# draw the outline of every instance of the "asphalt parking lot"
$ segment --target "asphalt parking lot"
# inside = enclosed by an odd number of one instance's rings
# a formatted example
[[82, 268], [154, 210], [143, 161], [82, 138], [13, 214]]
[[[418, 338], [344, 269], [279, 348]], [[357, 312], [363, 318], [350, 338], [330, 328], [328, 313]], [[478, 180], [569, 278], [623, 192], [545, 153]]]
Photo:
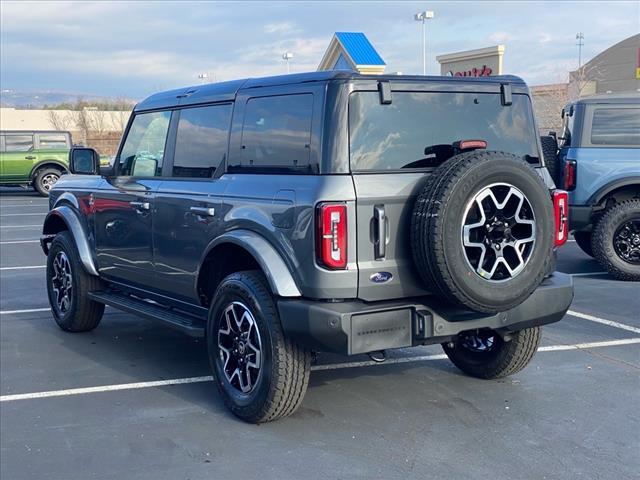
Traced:
[[571, 242], [560, 252], [558, 270], [574, 274], [575, 298], [569, 314], [559, 323], [544, 327], [541, 351], [526, 370], [501, 381], [482, 381], [463, 376], [443, 355], [439, 346], [394, 351], [387, 363], [372, 365], [366, 358], [319, 357], [303, 407], [291, 418], [258, 426], [244, 424], [227, 413], [210, 379], [204, 344], [154, 323], [108, 309], [100, 327], [91, 333], [67, 334], [58, 329], [50, 315], [45, 289], [45, 258], [37, 244], [48, 201], [28, 191], [0, 188], [0, 475], [1, 479], [69, 479], [332, 478], [533, 478], [638, 479], [640, 464], [640, 284], [615, 281]]

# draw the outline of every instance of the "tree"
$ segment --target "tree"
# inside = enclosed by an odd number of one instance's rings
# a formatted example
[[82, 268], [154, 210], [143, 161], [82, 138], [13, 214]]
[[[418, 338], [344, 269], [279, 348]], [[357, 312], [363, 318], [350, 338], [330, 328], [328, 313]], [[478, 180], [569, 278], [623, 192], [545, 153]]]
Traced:
[[64, 113], [53, 110], [49, 110], [48, 115], [48, 120], [53, 129], [58, 130], [68, 130], [73, 123], [74, 119], [69, 113]]

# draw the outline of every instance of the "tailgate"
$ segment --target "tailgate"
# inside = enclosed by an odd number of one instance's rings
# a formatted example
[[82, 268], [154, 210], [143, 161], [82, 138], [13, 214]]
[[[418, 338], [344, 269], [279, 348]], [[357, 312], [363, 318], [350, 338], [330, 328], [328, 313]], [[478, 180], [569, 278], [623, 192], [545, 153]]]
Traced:
[[[369, 301], [381, 300], [422, 295], [428, 293], [422, 286], [422, 282], [415, 273], [410, 245], [411, 214], [415, 200], [426, 180], [428, 174], [421, 172], [417, 173], [369, 174], [352, 174], [356, 193], [357, 230], [358, 298]], [[385, 280], [388, 274], [392, 274], [390, 279]]]

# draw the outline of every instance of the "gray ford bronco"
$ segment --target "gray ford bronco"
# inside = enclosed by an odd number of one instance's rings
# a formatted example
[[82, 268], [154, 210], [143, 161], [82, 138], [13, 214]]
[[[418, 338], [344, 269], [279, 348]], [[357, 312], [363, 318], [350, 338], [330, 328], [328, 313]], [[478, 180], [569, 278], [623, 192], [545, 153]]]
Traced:
[[566, 192], [556, 190], [543, 161], [527, 87], [518, 77], [462, 78], [402, 76], [366, 76], [345, 72], [319, 72], [205, 85], [155, 94], [135, 106], [113, 166], [101, 168], [96, 151], [76, 147], [69, 153], [72, 174], [61, 178], [50, 193], [50, 211], [43, 225], [42, 246], [47, 258], [47, 288], [53, 316], [63, 331], [80, 332], [97, 328], [106, 305], [159, 321], [193, 336], [205, 337], [212, 370], [224, 402], [235, 415], [249, 422], [267, 422], [293, 413], [303, 401], [314, 353], [367, 354], [381, 361], [387, 349], [440, 343], [453, 363], [469, 375], [490, 379], [516, 373], [532, 359], [540, 340], [540, 326], [560, 320], [572, 302], [572, 278], [554, 271], [556, 250], [568, 233]]

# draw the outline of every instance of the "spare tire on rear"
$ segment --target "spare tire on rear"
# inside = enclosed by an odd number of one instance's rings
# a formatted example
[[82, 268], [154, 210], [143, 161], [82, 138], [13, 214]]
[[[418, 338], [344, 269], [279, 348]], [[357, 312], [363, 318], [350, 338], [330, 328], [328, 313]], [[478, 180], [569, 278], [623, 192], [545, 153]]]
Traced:
[[543, 156], [546, 167], [550, 174], [556, 186], [560, 186], [561, 182], [561, 167], [560, 160], [558, 156], [558, 144], [555, 137], [549, 135], [540, 137]]
[[540, 177], [529, 164], [509, 153], [477, 150], [458, 154], [439, 166], [430, 177], [417, 199], [412, 215], [411, 246], [417, 270], [426, 286], [453, 303], [475, 311], [491, 313], [508, 310], [522, 303], [542, 282], [552, 255], [554, 218], [550, 193]]

